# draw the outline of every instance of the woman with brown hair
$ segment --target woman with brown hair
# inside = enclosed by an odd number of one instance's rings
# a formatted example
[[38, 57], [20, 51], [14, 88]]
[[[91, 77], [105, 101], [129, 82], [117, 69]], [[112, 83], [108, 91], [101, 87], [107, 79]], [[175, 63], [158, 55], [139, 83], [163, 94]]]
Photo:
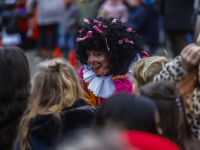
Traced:
[[183, 106], [182, 101], [180, 98], [180, 94], [179, 90], [175, 85], [175, 84], [169, 81], [160, 81], [153, 83], [154, 82], [145, 85], [141, 87], [140, 92], [141, 95], [151, 98], [155, 103], [158, 109], [158, 110], [160, 117], [160, 126], [163, 132], [162, 136], [169, 139], [170, 140], [176, 144], [180, 149], [181, 150], [198, 150], [200, 147], [200, 143], [195, 137], [192, 131], [191, 130], [189, 125], [186, 120], [184, 104]]
[[17, 141], [20, 142], [20, 148], [18, 149], [25, 150], [30, 146], [32, 150], [37, 149], [42, 149], [41, 145], [51, 148], [55, 146], [59, 140], [61, 140], [63, 136], [69, 135], [72, 132], [76, 130], [84, 127], [88, 127], [92, 122], [94, 118], [96, 113], [96, 109], [88, 104], [88, 103], [81, 98], [81, 88], [78, 81], [76, 73], [72, 66], [69, 63], [62, 59], [55, 59], [48, 62], [43, 63], [40, 65], [40, 69], [37, 75], [36, 75], [31, 95], [26, 112], [20, 124], [20, 130]]

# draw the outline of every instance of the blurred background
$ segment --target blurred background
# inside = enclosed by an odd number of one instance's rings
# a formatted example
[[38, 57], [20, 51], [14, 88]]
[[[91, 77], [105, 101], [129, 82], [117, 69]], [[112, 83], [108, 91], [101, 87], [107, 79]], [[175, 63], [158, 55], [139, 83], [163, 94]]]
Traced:
[[144, 46], [144, 50], [152, 56], [157, 55], [171, 57], [178, 55], [185, 45], [195, 42], [200, 30], [199, 0], [0, 0], [0, 26], [1, 36], [0, 45], [16, 45], [22, 48], [25, 52], [29, 60], [32, 78], [36, 70], [36, 65], [42, 61], [50, 58], [59, 57], [64, 57], [69, 60], [74, 67], [76, 67], [75, 53], [76, 39], [78, 32], [84, 24], [84, 18], [105, 17], [111, 17], [120, 18], [122, 22], [127, 22], [128, 25], [141, 36]]

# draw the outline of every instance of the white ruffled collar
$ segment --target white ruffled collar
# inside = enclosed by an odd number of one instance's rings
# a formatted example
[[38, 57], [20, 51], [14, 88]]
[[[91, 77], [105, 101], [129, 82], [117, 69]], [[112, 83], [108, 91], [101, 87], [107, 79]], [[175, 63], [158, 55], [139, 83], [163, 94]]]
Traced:
[[88, 89], [93, 92], [94, 95], [97, 96], [101, 97], [107, 99], [105, 98], [111, 97], [113, 92], [115, 88], [115, 86], [112, 82], [111, 79], [113, 76], [114, 75], [100, 77], [96, 77], [96, 76], [90, 65], [84, 65], [83, 68], [83, 80], [84, 78], [85, 82], [88, 82], [89, 84]]
[[[111, 80], [111, 79], [113, 76], [114, 75], [100, 77], [96, 77], [96, 76], [90, 65], [84, 65], [83, 68], [83, 78], [86, 83], [89, 83], [88, 89], [93, 92], [94, 95], [99, 97], [106, 98], [104, 99], [111, 97], [113, 94], [114, 89], [115, 91], [115, 86]], [[129, 72], [128, 70], [129, 75], [129, 79], [132, 83], [132, 69], [134, 62], [135, 62], [141, 59], [139, 55], [139, 53], [136, 58], [132, 63], [129, 68]]]

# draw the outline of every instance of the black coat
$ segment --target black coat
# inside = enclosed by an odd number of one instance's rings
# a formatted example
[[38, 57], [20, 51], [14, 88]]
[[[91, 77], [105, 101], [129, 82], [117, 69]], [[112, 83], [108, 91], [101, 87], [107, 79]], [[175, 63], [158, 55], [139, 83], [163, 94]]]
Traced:
[[3, 27], [5, 27], [7, 34], [19, 33], [18, 22], [17, 22], [19, 18], [19, 15], [16, 11], [12, 10], [6, 10], [2, 13], [1, 18], [0, 30], [2, 30]]
[[142, 36], [143, 42], [146, 44], [154, 46], [158, 46], [159, 40], [159, 14], [158, 7], [155, 3], [149, 4], [145, 4], [141, 3], [141, 5], [140, 5], [135, 8], [129, 8], [129, 18], [128, 22], [127, 22], [129, 26], [141, 36]]
[[193, 6], [194, 2], [194, 0], [164, 0], [164, 4], [163, 2], [164, 8], [164, 29], [167, 31], [189, 31], [194, 29], [194, 27], [192, 21], [192, 15], [194, 10]]
[[[29, 128], [30, 128], [28, 135], [28, 141], [30, 145], [32, 150], [49, 150], [53, 148], [53, 147], [57, 145], [57, 142], [59, 142], [64, 138], [70, 137], [72, 134], [78, 130], [85, 128], [89, 128], [93, 122], [95, 118], [97, 110], [97, 109], [90, 105], [84, 100], [82, 99], [77, 100], [72, 106], [64, 110], [59, 113], [60, 119], [61, 122], [59, 124], [59, 119], [52, 114], [43, 115], [39, 115], [34, 118], [31, 120]], [[19, 144], [15, 149], [16, 150], [20, 149], [19, 148]]]
[[1, 32], [3, 28], [5, 28], [8, 35], [9, 34], [19, 33], [18, 20], [19, 19], [26, 19], [32, 15], [30, 14], [20, 14], [14, 10], [9, 9], [4, 11], [3, 12], [0, 17], [1, 18], [0, 25], [0, 30]]

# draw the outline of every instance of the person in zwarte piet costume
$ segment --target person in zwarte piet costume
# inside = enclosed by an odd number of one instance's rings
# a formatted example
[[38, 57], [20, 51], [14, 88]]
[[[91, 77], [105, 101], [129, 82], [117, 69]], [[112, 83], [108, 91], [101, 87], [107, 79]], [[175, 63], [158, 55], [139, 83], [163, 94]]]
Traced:
[[118, 19], [110, 18], [105, 19], [100, 17], [95, 19], [84, 19], [85, 24], [81, 30], [79, 31], [80, 35], [76, 38], [77, 44], [76, 52], [77, 56], [77, 59], [82, 65], [78, 72], [79, 79], [82, 87], [84, 91], [83, 97], [87, 100], [87, 102], [94, 106], [100, 106], [105, 99], [110, 97], [114, 94], [121, 93], [121, 92], [128, 93], [133, 93], [132, 88], [132, 82], [131, 69], [134, 62], [137, 61], [143, 57], [148, 57], [148, 54], [142, 51], [143, 49], [141, 39], [137, 33], [130, 28], [127, 24], [122, 22]]

